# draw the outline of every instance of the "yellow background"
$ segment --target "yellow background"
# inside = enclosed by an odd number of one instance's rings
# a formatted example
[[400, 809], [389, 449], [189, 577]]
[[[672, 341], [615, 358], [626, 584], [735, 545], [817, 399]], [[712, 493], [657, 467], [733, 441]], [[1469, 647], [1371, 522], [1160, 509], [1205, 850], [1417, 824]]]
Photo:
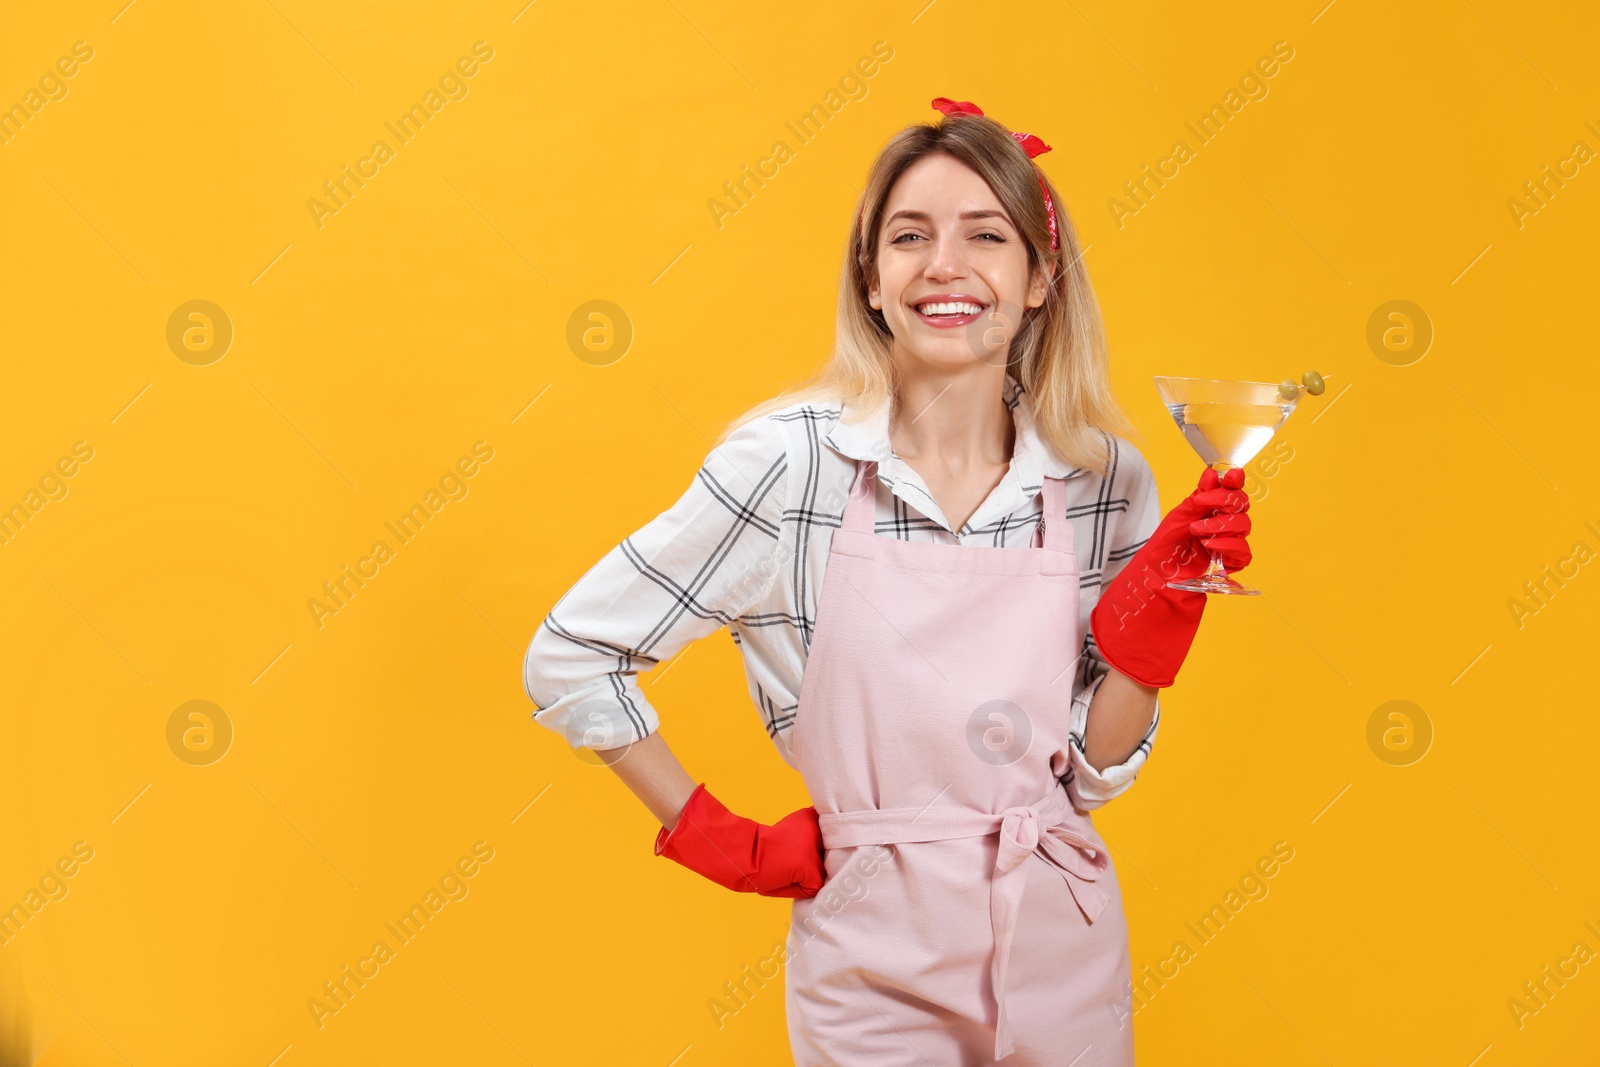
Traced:
[[[706, 1005], [784, 936], [788, 902], [725, 893], [650, 854], [656, 823], [613, 777], [531, 722], [519, 652], [554, 601], [602, 553], [677, 499], [726, 419], [812, 370], [828, 353], [842, 243], [872, 154], [941, 95], [966, 100], [1055, 146], [1042, 160], [1077, 224], [1109, 329], [1116, 385], [1171, 507], [1198, 469], [1151, 388], [1152, 374], [1278, 379], [1319, 368], [1330, 384], [1283, 428], [1293, 459], [1255, 477], [1252, 583], [1264, 597], [1213, 602], [1139, 784], [1096, 816], [1121, 868], [1135, 971], [1154, 964], [1280, 840], [1295, 858], [1135, 1016], [1140, 1063], [1511, 1065], [1570, 1062], [1598, 1036], [1600, 965], [1591, 961], [1519, 1029], [1506, 1002], [1581, 942], [1600, 952], [1592, 668], [1600, 569], [1590, 562], [1519, 628], [1507, 603], [1600, 528], [1593, 436], [1593, 264], [1600, 185], [1591, 162], [1520, 227], [1507, 202], [1600, 127], [1592, 7], [1505, 3], [1223, 5], [821, 3], [774, 10], [728, 3], [194, 4], [13, 5], [0, 41], [0, 103], [18, 102], [81, 39], [95, 54], [0, 152], [4, 383], [0, 421], [0, 505], [19, 503], [79, 440], [95, 454], [0, 552], [4, 830], [0, 904], [19, 902], [79, 840], [94, 853], [0, 953], [8, 998], [22, 988], [44, 1064], [785, 1063], [782, 984], [771, 983], [719, 1029]], [[764, 736], [725, 630], [646, 683], [675, 752], [735, 810], [772, 822], [807, 799]], [[452, 902], [320, 1029], [307, 1005], [480, 840], [494, 851]], [[494, 457], [339, 613], [316, 624], [306, 605], [481, 440]], [[1295, 52], [1219, 136], [1120, 228], [1107, 205], [1281, 40]], [[320, 229], [307, 205], [479, 40], [494, 57]], [[222, 307], [235, 332], [223, 359], [195, 367], [167, 347], [168, 317], [197, 298]], [[1422, 308], [1436, 335], [1423, 359], [1396, 367], [1367, 344], [1374, 309], [1402, 298]], [[166, 738], [175, 708], [210, 700], [233, 725], [231, 749], [208, 767], [181, 762]], [[1417, 704], [1434, 734], [1422, 760], [1396, 767], [1368, 745], [1368, 720], [1390, 699]], [[566, 342], [569, 317], [591, 299], [618, 304], [636, 332], [625, 356], [580, 359]], [[880, 41], [894, 54], [808, 145], [786, 131]], [[782, 138], [795, 157], [720, 229], [706, 203]]]

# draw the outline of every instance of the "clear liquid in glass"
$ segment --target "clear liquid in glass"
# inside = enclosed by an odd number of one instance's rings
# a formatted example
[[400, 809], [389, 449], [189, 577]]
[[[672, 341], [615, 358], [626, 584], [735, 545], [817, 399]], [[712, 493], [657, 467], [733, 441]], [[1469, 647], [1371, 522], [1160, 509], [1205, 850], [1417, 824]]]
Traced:
[[1256, 404], [1211, 402], [1167, 403], [1167, 408], [1185, 437], [1200, 457], [1210, 466], [1222, 461], [1231, 466], [1243, 466], [1267, 444], [1294, 408], [1295, 404]]

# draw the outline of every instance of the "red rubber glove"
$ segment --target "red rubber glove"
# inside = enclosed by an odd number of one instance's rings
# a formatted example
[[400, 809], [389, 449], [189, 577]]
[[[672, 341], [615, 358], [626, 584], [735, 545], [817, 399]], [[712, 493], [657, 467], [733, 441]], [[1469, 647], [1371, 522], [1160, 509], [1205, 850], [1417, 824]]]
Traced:
[[1172, 588], [1165, 583], [1169, 580], [1202, 575], [1211, 562], [1208, 548], [1215, 548], [1228, 571], [1242, 569], [1252, 559], [1245, 536], [1250, 530], [1248, 495], [1242, 490], [1245, 471], [1235, 467], [1220, 476], [1209, 465], [1202, 474], [1198, 488], [1169, 512], [1146, 543], [1103, 590], [1089, 620], [1097, 648], [1109, 665], [1143, 685], [1157, 688], [1170, 687], [1191, 646], [1209, 594]]
[[732, 813], [708, 792], [703, 782], [696, 786], [674, 828], [662, 827], [655, 842], [655, 855], [666, 857], [731, 890], [776, 897], [803, 898], [815, 896], [825, 881], [823, 844], [816, 809], [810, 806], [797, 810], [770, 827]]

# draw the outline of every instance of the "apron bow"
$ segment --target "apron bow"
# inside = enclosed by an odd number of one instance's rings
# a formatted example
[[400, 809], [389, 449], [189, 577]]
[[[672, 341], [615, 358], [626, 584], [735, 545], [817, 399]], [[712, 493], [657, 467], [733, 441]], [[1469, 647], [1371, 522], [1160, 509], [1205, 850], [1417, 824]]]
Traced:
[[[1030, 854], [1038, 854], [1058, 870], [1087, 922], [1094, 922], [1110, 902], [1110, 894], [1094, 883], [1110, 864], [1103, 843], [1080, 832], [1070, 824], [1059, 800], [1066, 793], [1059, 789], [1039, 803], [1005, 808], [1000, 814], [999, 845], [991, 894], [991, 920], [996, 944], [991, 976], [998, 1006], [995, 1057], [1000, 1060], [1015, 1050], [1006, 1007], [1006, 978], [1012, 941], [1028, 874], [1022, 865]], [[1040, 828], [1046, 813], [1060, 817], [1061, 821]]]
[[1076, 814], [1065, 788], [1057, 781], [1049, 794], [1032, 804], [1008, 807], [995, 814], [954, 806], [820, 813], [819, 823], [825, 849], [945, 840], [998, 833], [999, 843], [991, 884], [991, 919], [995, 945], [991, 975], [998, 1008], [995, 1059], [1015, 1051], [1006, 1009], [1006, 977], [1013, 937], [1028, 874], [1024, 864], [1030, 854], [1039, 856], [1061, 875], [1086, 921], [1093, 923], [1112, 900], [1109, 894], [1095, 883], [1111, 863], [1104, 846], [1087, 817]]

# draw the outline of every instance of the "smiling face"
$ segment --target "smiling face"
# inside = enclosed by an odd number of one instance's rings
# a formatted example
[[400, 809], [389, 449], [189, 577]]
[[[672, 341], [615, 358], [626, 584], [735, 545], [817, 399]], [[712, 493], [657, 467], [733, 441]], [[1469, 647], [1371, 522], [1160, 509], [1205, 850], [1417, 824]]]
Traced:
[[1029, 272], [1027, 245], [985, 180], [967, 165], [941, 151], [918, 160], [897, 179], [887, 199], [877, 249], [877, 279], [869, 289], [869, 304], [882, 312], [893, 337], [897, 356], [948, 368], [977, 361], [1003, 365], [1025, 309], [1041, 306], [1047, 294], [1047, 276], [1040, 270]]

